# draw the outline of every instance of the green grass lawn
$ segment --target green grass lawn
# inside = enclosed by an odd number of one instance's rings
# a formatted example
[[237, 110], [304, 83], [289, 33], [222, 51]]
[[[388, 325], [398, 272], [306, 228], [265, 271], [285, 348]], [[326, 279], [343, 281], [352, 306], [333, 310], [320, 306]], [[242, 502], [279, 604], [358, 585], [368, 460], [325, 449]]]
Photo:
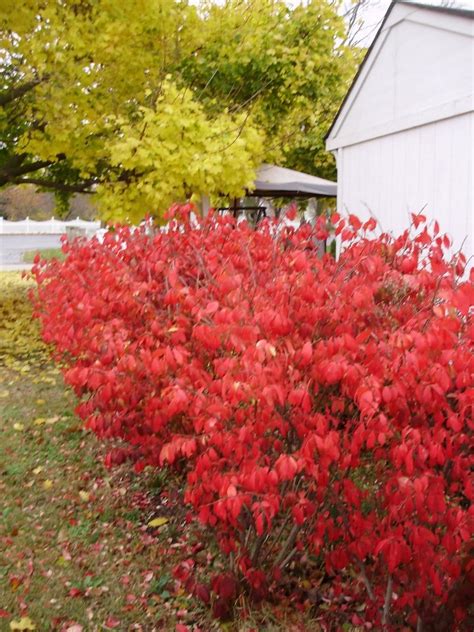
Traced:
[[24, 263], [32, 263], [37, 253], [40, 255], [42, 259], [49, 260], [55, 258], [61, 260], [63, 260], [65, 256], [60, 248], [51, 248], [47, 249], [42, 249], [38, 250], [26, 251], [23, 256]]
[[[31, 281], [22, 280], [19, 273], [0, 273], [0, 632], [16, 629], [34, 629], [38, 631], [81, 632], [110, 630], [151, 632], [174, 631], [178, 622], [190, 630], [235, 632], [255, 630], [286, 631], [321, 630], [315, 622], [308, 624], [289, 604], [253, 610], [243, 601], [237, 604], [235, 622], [218, 623], [172, 579], [172, 567], [190, 556], [210, 571], [220, 568], [219, 556], [210, 542], [197, 554], [192, 549], [204, 536], [198, 527], [184, 526], [185, 507], [179, 503], [163, 504], [161, 493], [179, 495], [175, 479], [163, 472], [149, 471], [137, 476], [127, 464], [109, 471], [101, 464], [107, 448], [85, 429], [74, 414], [75, 396], [64, 384], [59, 369], [49, 360], [49, 351], [41, 341], [37, 325], [31, 318], [31, 309], [26, 294]], [[152, 519], [165, 516], [167, 523], [156, 529], [147, 527]]]

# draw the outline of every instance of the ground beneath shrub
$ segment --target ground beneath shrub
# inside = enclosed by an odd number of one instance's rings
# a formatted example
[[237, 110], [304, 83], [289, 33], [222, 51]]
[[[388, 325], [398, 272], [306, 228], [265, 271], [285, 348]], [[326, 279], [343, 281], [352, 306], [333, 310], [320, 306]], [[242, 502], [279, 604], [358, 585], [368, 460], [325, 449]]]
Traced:
[[[236, 619], [231, 622], [217, 622], [172, 578], [172, 567], [189, 556], [211, 572], [219, 569], [219, 556], [209, 546], [199, 528], [185, 523], [185, 507], [173, 501], [179, 494], [172, 476], [149, 471], [137, 476], [125, 465], [109, 472], [102, 464], [104, 449], [93, 436], [84, 430], [74, 414], [75, 397], [64, 385], [59, 370], [49, 361], [49, 353], [40, 340], [26, 296], [27, 284], [18, 273], [0, 273], [0, 546], [0, 630], [26, 630], [72, 632], [108, 630], [184, 631], [317, 630], [323, 629], [287, 602], [275, 607], [252, 608], [242, 601], [236, 604]], [[357, 630], [349, 624], [343, 630]]]

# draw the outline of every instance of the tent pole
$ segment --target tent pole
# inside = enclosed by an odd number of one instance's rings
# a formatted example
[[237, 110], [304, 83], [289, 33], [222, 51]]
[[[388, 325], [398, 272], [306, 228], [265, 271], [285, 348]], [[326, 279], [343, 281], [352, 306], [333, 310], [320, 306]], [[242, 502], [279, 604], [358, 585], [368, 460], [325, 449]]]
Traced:
[[233, 198], [233, 201], [232, 210], [234, 218], [237, 219], [238, 217], [239, 199], [240, 198]]

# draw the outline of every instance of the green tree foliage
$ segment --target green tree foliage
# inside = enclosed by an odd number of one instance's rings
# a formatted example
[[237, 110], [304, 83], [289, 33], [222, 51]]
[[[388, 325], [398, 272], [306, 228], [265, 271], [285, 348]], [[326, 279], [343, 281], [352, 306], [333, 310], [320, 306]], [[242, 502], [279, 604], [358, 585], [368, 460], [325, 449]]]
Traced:
[[229, 0], [223, 4], [203, 0], [197, 5], [175, 0], [30, 0], [3, 0], [0, 10], [0, 54], [4, 88], [0, 92], [0, 185], [28, 183], [54, 189], [63, 195], [80, 191], [94, 190], [104, 218], [139, 220], [147, 213], [155, 214], [170, 202], [205, 193], [238, 196], [252, 183], [256, 167], [264, 159], [328, 176], [333, 168], [322, 139], [340, 102], [356, 64], [358, 52], [344, 45], [344, 21], [337, 13], [338, 1], [312, 0], [292, 7], [275, 0]]

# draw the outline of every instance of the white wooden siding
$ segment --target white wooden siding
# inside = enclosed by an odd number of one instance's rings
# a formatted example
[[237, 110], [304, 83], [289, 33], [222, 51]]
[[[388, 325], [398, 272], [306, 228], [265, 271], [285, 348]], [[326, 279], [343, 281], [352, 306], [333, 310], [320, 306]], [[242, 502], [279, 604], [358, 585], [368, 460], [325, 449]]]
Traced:
[[454, 241], [455, 247], [459, 247], [466, 238], [463, 250], [468, 255], [474, 255], [474, 215], [473, 182], [474, 112], [439, 121], [343, 148], [338, 150], [338, 209], [366, 217], [372, 214], [380, 221], [383, 228], [398, 234], [408, 227], [410, 211], [416, 213], [422, 210], [429, 218], [437, 219], [443, 232], [447, 232]]

